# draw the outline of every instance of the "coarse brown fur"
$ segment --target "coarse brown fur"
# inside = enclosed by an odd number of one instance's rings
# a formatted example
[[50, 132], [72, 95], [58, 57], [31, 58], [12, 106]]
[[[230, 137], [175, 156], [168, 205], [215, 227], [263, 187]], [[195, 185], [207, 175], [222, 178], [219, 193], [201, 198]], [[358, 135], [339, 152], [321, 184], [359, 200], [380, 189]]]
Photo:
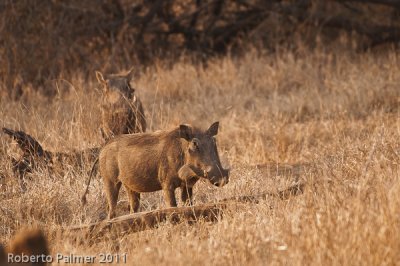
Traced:
[[135, 89], [131, 87], [130, 82], [133, 76], [133, 71], [132, 69], [126, 74], [118, 75], [116, 74], [103, 76], [101, 72], [96, 72], [96, 75], [99, 82], [103, 87], [101, 110], [102, 123], [101, 128], [101, 132], [104, 139], [107, 140], [115, 136], [122, 134], [128, 134], [132, 133], [145, 132], [146, 128], [146, 123], [143, 106], [139, 98], [135, 94]]
[[23, 229], [18, 232], [5, 248], [0, 245], [0, 265], [47, 265], [44, 261], [39, 258], [39, 261], [36, 263], [19, 263], [8, 261], [8, 254], [19, 255], [26, 255], [30, 256], [32, 255], [39, 256], [43, 255], [45, 256], [49, 254], [48, 245], [46, 238], [43, 232], [40, 229], [34, 228], [32, 229]]
[[[207, 178], [213, 185], [222, 186], [229, 182], [229, 171], [222, 168], [219, 158], [214, 136], [218, 133], [218, 121], [205, 131], [186, 125], [181, 125], [173, 130], [138, 134], [122, 135], [109, 141], [101, 151], [99, 157], [99, 165], [100, 173], [103, 178], [105, 190], [109, 207], [109, 218], [115, 217], [115, 211], [120, 187], [123, 183], [128, 192], [131, 212], [137, 212], [139, 208], [140, 192], [150, 192], [163, 190], [166, 203], [169, 207], [177, 206], [174, 192], [176, 188], [181, 187], [181, 198], [184, 203], [192, 204], [192, 188], [199, 178]], [[81, 200], [85, 201], [86, 191]]]

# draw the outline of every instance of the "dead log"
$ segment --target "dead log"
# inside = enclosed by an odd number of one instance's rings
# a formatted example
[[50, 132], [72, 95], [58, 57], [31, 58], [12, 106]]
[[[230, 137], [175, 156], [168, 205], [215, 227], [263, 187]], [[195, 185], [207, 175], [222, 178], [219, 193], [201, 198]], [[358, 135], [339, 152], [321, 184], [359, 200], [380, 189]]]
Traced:
[[284, 200], [294, 196], [301, 195], [304, 191], [305, 184], [301, 183], [292, 186], [284, 190], [276, 192], [266, 192], [255, 195], [240, 196], [224, 199], [216, 203], [207, 204], [195, 206], [175, 207], [125, 215], [110, 220], [106, 220], [85, 225], [73, 226], [66, 229], [65, 232], [72, 233], [83, 240], [89, 239], [89, 242], [93, 242], [107, 235], [113, 237], [155, 228], [161, 224], [167, 222], [174, 224], [178, 224], [184, 222], [191, 224], [201, 221], [212, 222], [217, 222], [222, 216], [226, 207], [246, 203], [258, 203], [269, 196], [278, 198]]
[[173, 224], [177, 224], [183, 222], [194, 223], [198, 221], [214, 222], [217, 221], [222, 214], [223, 209], [226, 208], [227, 203], [217, 203], [215, 204], [208, 204], [196, 206], [176, 207], [131, 214], [125, 215], [112, 219], [86, 225], [74, 226], [66, 229], [66, 231], [73, 233], [79, 233], [79, 236], [87, 239], [94, 240], [103, 236], [106, 234], [117, 235], [132, 233], [154, 228], [167, 221]]

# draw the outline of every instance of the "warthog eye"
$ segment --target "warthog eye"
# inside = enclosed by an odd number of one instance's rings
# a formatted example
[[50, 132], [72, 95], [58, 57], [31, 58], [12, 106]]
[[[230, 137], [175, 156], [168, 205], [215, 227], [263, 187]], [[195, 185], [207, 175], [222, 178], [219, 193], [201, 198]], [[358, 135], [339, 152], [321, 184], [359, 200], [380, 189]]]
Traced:
[[192, 141], [190, 149], [193, 151], [199, 151], [200, 147], [199, 148], [199, 143], [198, 139], [194, 138]]
[[196, 149], [200, 148], [199, 147], [199, 145], [197, 141], [194, 141], [193, 144]]

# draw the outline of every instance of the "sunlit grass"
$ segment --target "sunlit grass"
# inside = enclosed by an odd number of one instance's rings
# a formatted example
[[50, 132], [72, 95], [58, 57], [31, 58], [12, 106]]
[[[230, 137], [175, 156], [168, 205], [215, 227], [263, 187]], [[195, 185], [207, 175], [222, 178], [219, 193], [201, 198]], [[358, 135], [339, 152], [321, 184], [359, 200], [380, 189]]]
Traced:
[[[205, 68], [181, 61], [171, 68], [161, 65], [149, 69], [134, 82], [137, 95], [142, 99], [150, 131], [171, 128], [181, 123], [191, 123], [205, 128], [215, 121], [220, 121], [221, 128], [217, 139], [223, 163], [232, 168], [230, 184], [222, 188], [215, 188], [205, 182], [199, 182], [195, 188], [195, 203], [200, 204], [240, 195], [250, 195], [265, 191], [277, 191], [299, 181], [307, 183], [304, 195], [282, 201], [272, 197], [257, 204], [229, 209], [221, 221], [215, 224], [206, 223], [173, 225], [168, 223], [156, 229], [127, 235], [119, 239], [107, 239], [94, 245], [78, 244], [66, 237], [49, 234], [51, 253], [80, 254], [127, 253], [128, 262], [144, 264], [197, 265], [310, 264], [371, 265], [394, 264], [399, 262], [400, 195], [400, 64], [396, 52], [390, 52], [386, 55], [336, 55], [317, 52], [300, 57], [290, 53], [270, 56], [250, 52], [241, 59], [224, 58], [212, 61]], [[87, 207], [81, 207], [80, 201], [88, 176], [67, 168], [62, 175], [52, 176], [44, 169], [32, 173], [26, 193], [21, 193], [10, 167], [8, 155], [17, 156], [17, 149], [7, 136], [1, 136], [0, 171], [3, 177], [0, 201], [0, 240], [5, 243], [23, 225], [37, 224], [51, 232], [55, 228], [96, 221], [105, 217], [106, 205], [101, 179], [94, 179], [90, 188]], [[1, 126], [23, 130], [35, 137], [50, 151], [64, 151], [97, 146], [102, 143], [99, 131], [99, 95], [97, 82], [85, 83], [78, 75], [76, 79], [63, 83], [59, 88], [59, 98], [48, 100], [27, 88], [21, 102], [11, 102], [1, 99], [0, 122]], [[162, 193], [143, 194], [141, 211], [165, 207]], [[272, 171], [255, 166], [265, 164], [273, 168], [278, 164], [303, 166], [300, 173]], [[128, 210], [126, 194], [121, 193], [117, 215], [127, 214]]]

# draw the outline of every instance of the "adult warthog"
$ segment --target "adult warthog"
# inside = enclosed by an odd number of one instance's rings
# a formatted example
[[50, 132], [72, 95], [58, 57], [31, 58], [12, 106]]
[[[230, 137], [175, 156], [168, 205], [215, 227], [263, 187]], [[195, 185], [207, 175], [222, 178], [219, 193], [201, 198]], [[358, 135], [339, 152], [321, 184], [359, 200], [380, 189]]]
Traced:
[[[213, 185], [221, 187], [229, 182], [229, 171], [222, 168], [217, 149], [215, 137], [218, 132], [219, 123], [215, 122], [205, 131], [186, 125], [182, 125], [170, 131], [163, 131], [119, 136], [109, 141], [102, 149], [99, 156], [100, 173], [103, 178], [105, 190], [109, 207], [109, 219], [115, 217], [115, 210], [120, 188], [123, 183], [128, 192], [131, 212], [138, 212], [141, 192], [151, 192], [163, 190], [166, 203], [168, 207], [176, 207], [175, 189], [181, 187], [181, 199], [186, 204], [192, 204], [192, 188], [200, 178], [208, 179]], [[87, 187], [82, 199], [83, 205], [85, 203], [91, 176], [90, 176]]]
[[102, 136], [106, 140], [121, 134], [144, 132], [146, 131], [146, 120], [142, 103], [135, 93], [135, 89], [131, 87], [130, 83], [133, 77], [133, 68], [126, 74], [111, 74], [103, 76], [101, 72], [96, 72], [96, 76], [99, 82], [103, 87], [101, 107], [101, 113], [102, 123], [100, 128]]

